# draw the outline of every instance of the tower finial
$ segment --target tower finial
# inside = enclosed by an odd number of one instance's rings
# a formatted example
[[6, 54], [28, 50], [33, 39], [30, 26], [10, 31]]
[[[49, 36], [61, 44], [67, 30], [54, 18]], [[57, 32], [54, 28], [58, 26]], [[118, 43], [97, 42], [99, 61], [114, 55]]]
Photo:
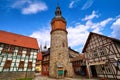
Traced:
[[61, 17], [62, 11], [61, 13], [60, 7], [61, 6], [57, 5], [55, 13], [56, 17]]
[[46, 40], [45, 42], [44, 49], [47, 49]]

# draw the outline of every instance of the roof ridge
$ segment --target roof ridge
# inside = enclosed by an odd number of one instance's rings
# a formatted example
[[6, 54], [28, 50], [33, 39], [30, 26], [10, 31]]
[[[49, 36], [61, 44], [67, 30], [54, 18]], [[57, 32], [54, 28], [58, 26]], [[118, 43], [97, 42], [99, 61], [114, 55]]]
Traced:
[[92, 34], [94, 34], [107, 38], [113, 40], [111, 41], [115, 41], [120, 42], [120, 39], [118, 39], [111, 37], [105, 36], [105, 35], [93, 32], [90, 32], [84, 45], [82, 51], [83, 54], [86, 46], [87, 46], [89, 39], [90, 38]]
[[114, 38], [115, 37], [110, 37], [105, 35], [96, 33], [94, 32], [90, 32], [90, 33], [99, 35], [105, 37], [109, 38], [110, 39], [120, 41], [120, 39]]
[[0, 41], [2, 43], [9, 44], [19, 46], [28, 48], [39, 49], [38, 43], [36, 38], [31, 37], [19, 34], [14, 33], [1, 30], [0, 31], [0, 38], [1, 36]]
[[20, 34], [19, 34], [12, 32], [1, 30], [0, 31], [0, 32], [4, 32], [7, 33], [14, 35], [22, 36], [23, 38], [23, 36], [26, 37], [36, 39], [36, 38], [24, 35]]

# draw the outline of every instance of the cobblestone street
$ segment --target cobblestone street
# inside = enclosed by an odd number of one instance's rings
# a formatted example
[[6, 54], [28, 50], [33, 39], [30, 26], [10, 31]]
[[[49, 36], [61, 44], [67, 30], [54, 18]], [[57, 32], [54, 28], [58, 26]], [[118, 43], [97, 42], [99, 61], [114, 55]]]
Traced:
[[81, 77], [75, 78], [70, 78], [58, 79], [51, 78], [43, 76], [37, 76], [32, 80], [101, 80], [99, 79], [90, 79]]

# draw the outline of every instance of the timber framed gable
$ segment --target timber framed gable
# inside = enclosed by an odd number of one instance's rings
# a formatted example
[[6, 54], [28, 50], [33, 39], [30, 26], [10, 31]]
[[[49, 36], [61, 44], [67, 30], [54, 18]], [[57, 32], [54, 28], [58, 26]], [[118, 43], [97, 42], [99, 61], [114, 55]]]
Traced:
[[[117, 79], [119, 78], [120, 80], [120, 61], [118, 65], [118, 63], [119, 58], [120, 60], [120, 40], [119, 40], [105, 36], [99, 34], [93, 33], [91, 32], [87, 40], [82, 52], [85, 53], [86, 62], [88, 67], [90, 71], [89, 74], [91, 71], [91, 76], [95, 76], [94, 75], [96, 76], [110, 78]], [[116, 59], [114, 58], [118, 59], [118, 60], [114, 60]]]

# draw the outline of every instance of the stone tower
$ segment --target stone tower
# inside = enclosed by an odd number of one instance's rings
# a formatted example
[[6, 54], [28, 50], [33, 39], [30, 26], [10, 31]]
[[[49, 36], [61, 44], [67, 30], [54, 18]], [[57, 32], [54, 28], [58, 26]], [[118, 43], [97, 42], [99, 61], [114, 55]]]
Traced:
[[58, 78], [58, 73], [57, 71], [59, 67], [61, 67], [65, 70], [63, 71], [66, 71], [64, 75], [66, 76], [64, 77], [73, 77], [74, 73], [73, 72], [72, 63], [70, 63], [68, 48], [68, 42], [67, 35], [66, 24], [66, 20], [62, 17], [61, 13], [62, 15], [62, 13], [59, 6], [57, 6], [55, 13], [55, 17], [52, 19], [51, 24], [52, 29], [51, 30], [51, 43], [50, 56], [50, 60], [49, 75], [51, 77]]

